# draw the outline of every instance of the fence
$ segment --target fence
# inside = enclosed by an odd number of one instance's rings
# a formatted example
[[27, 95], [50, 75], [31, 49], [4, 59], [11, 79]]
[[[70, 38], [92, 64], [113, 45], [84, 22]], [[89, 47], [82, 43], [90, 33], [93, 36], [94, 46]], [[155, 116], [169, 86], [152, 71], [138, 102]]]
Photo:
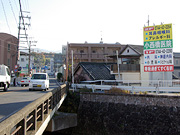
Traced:
[[62, 85], [62, 86], [55, 89], [50, 92], [49, 92], [40, 98], [26, 106], [22, 109], [8, 118], [2, 122], [0, 124], [0, 135], [20, 135], [41, 134], [43, 133], [55, 111], [59, 108], [66, 96], [66, 84]]
[[[156, 92], [158, 94], [160, 92], [164, 92], [168, 93], [173, 92], [180, 92], [180, 80], [97, 80], [96, 79], [95, 84], [75, 84], [73, 85], [72, 83], [72, 87], [74, 87], [74, 89], [83, 88], [88, 88], [93, 90], [94, 91], [99, 90], [103, 91], [104, 90], [108, 90], [114, 87], [119, 88], [124, 90], [128, 90], [132, 92], [152, 92]], [[92, 81], [90, 82], [92, 83]]]

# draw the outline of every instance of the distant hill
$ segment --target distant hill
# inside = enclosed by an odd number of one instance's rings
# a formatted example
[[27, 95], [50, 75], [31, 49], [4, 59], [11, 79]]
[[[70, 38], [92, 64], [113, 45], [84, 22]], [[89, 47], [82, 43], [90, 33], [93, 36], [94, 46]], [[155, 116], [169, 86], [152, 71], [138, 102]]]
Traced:
[[37, 48], [32, 48], [32, 51], [35, 52], [40, 52], [38, 53], [42, 52], [51, 53], [49, 52], [57, 53], [61, 53], [63, 51], [59, 50], [49, 50]]

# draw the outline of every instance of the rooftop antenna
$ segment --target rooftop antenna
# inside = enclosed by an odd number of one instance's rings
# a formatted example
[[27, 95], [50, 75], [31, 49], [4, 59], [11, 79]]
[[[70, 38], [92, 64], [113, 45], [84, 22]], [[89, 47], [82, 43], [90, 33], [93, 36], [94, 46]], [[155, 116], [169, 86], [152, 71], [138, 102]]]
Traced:
[[150, 23], [149, 18], [149, 14], [148, 16], [148, 20], [147, 23], [149, 27], [149, 21]]
[[101, 30], [101, 39], [100, 43], [103, 43], [102, 32]]

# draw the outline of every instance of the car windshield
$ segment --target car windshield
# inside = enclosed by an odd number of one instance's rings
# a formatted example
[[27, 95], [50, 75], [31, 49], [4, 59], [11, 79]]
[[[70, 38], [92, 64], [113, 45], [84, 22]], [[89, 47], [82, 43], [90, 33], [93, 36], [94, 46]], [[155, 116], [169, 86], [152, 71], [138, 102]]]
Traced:
[[45, 80], [46, 79], [46, 75], [44, 74], [33, 74], [32, 77], [32, 79], [40, 79]]

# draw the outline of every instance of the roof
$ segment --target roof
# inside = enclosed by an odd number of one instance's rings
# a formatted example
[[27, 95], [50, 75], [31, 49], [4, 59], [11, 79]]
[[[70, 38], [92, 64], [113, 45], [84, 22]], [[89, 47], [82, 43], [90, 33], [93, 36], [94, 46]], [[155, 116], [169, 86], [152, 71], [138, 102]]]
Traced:
[[92, 80], [115, 80], [115, 76], [110, 74], [110, 68], [109, 68], [112, 63], [103, 63], [87, 62], [80, 62], [77, 67], [77, 70], [79, 66], [83, 68], [86, 73], [90, 76]]
[[15, 36], [5, 33], [0, 33], [0, 39], [5, 40], [9, 39], [9, 38], [13, 37], [17, 39]]
[[176, 52], [173, 53], [175, 58], [179, 58], [180, 57], [180, 53]]
[[128, 47], [129, 47], [133, 50], [140, 55], [143, 55], [143, 49], [144, 51], [143, 45], [126, 45], [120, 52], [120, 54], [123, 53], [124, 50]]

